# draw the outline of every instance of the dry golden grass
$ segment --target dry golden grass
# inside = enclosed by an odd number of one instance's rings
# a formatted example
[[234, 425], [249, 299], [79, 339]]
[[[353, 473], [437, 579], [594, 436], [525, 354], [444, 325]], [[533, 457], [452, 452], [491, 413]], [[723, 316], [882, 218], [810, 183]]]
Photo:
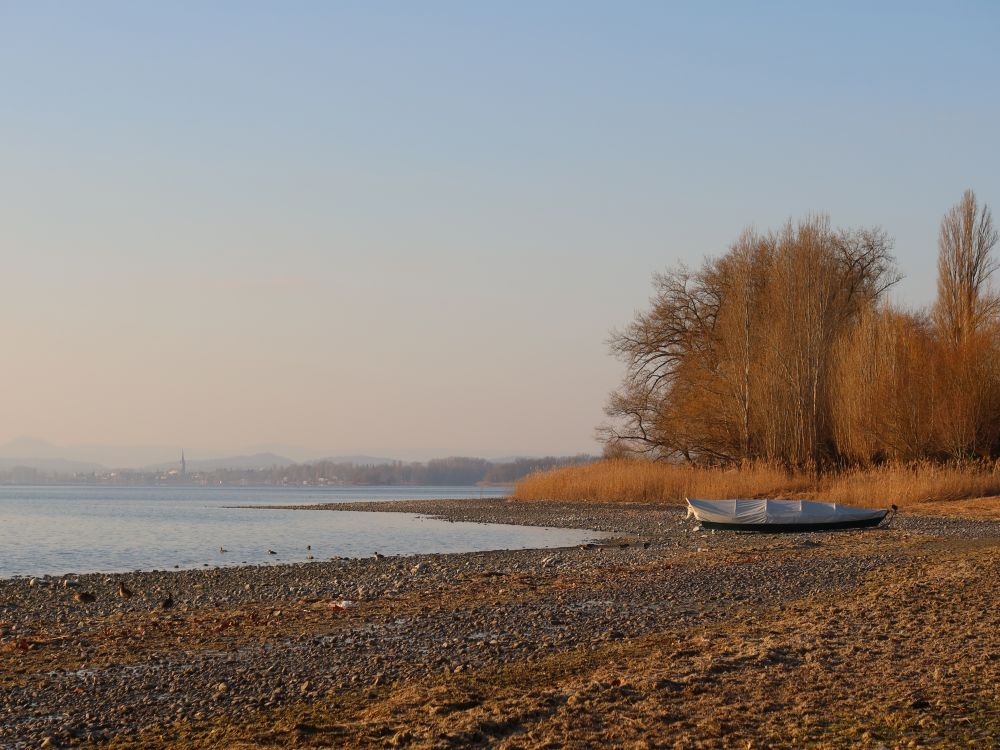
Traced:
[[945, 466], [923, 463], [911, 466], [886, 466], [863, 470], [859, 469], [824, 477], [814, 494], [846, 504], [886, 506], [891, 503], [904, 507], [924, 503], [980, 498], [1000, 495], [1000, 472], [992, 465]]
[[537, 500], [646, 502], [683, 502], [686, 497], [718, 498], [799, 493], [809, 490], [813, 484], [811, 478], [792, 474], [772, 466], [756, 465], [741, 469], [724, 470], [630, 459], [612, 459], [574, 467], [566, 467], [530, 475], [517, 483], [513, 495], [516, 499]]
[[545, 500], [615, 502], [683, 502], [686, 496], [713, 499], [740, 497], [788, 497], [829, 500], [847, 504], [885, 507], [893, 503], [902, 507], [938, 501], [950, 501], [1000, 495], [1000, 471], [993, 465], [942, 466], [929, 463], [910, 465], [892, 465], [825, 474], [818, 478], [811, 474], [789, 472], [777, 467], [759, 464], [737, 469], [704, 468], [631, 459], [610, 459], [582, 466], [567, 467], [530, 475], [516, 484], [513, 497], [519, 500]]

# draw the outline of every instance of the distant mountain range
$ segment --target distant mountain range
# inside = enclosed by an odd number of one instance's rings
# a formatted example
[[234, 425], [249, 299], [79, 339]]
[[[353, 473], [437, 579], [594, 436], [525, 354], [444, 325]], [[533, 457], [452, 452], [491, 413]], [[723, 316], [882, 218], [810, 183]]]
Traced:
[[[313, 464], [325, 462], [363, 466], [368, 465], [385, 465], [394, 463], [393, 459], [359, 455], [347, 456], [335, 456], [307, 462], [297, 462], [287, 457], [269, 452], [210, 459], [187, 459], [186, 464], [188, 472], [197, 471], [211, 471], [223, 469], [237, 469], [244, 470], [278, 468], [304, 463]], [[164, 471], [179, 467], [178, 460], [141, 467], [143, 471]]]
[[[21, 437], [0, 446], [0, 470], [8, 470], [18, 467], [33, 468], [41, 471], [74, 474], [126, 469], [154, 472], [180, 468], [180, 449], [159, 447], [71, 446], [56, 446], [36, 438]], [[291, 459], [271, 452], [262, 452], [249, 455], [225, 456], [216, 454], [206, 458], [187, 458], [188, 471], [207, 471], [224, 468], [241, 469], [264, 469], [288, 466], [296, 463]], [[165, 461], [168, 456], [177, 456]]]
[[[40, 439], [29, 437], [19, 437], [5, 444], [0, 444], [0, 471], [8, 471], [15, 468], [28, 468], [51, 473], [72, 474], [98, 472], [126, 469], [148, 472], [168, 471], [180, 467], [180, 449], [152, 446], [57, 446]], [[244, 470], [282, 468], [302, 462], [270, 450], [261, 450], [233, 456], [214, 454], [195, 456], [188, 455], [186, 463], [188, 472], [211, 471], [222, 469]], [[361, 466], [380, 466], [394, 463], [395, 459], [364, 455], [336, 455], [304, 462], [315, 463], [320, 461]]]
[[[66, 471], [73, 472], [137, 467], [162, 462], [173, 455], [180, 459], [180, 449], [162, 446], [73, 445], [57, 446], [42, 440], [30, 437], [19, 437], [5, 444], [0, 444], [0, 460], [6, 465], [12, 462], [16, 465], [51, 471]], [[58, 466], [63, 462], [67, 462], [62, 469]]]
[[[133, 470], [143, 472], [163, 472], [180, 468], [180, 449], [160, 446], [57, 446], [40, 439], [28, 437], [20, 437], [5, 444], [0, 444], [0, 471], [24, 468], [60, 474], [103, 473], [118, 470]], [[361, 454], [335, 455], [322, 458], [307, 458], [301, 449], [288, 446], [299, 461], [260, 445], [258, 450], [249, 450], [245, 453], [231, 456], [215, 453], [187, 454], [186, 465], [188, 472], [209, 472], [223, 469], [242, 470], [263, 470], [324, 462], [353, 465], [357, 467], [381, 467], [397, 463], [396, 459]], [[489, 460], [494, 464], [503, 464], [525, 459], [524, 455]]]
[[20, 457], [14, 458], [0, 457], [0, 471], [7, 471], [17, 468], [30, 468], [45, 472], [67, 474], [88, 473], [106, 471], [105, 467], [98, 464], [59, 458], [35, 457]]
[[327, 462], [341, 464], [351, 464], [361, 466], [378, 466], [391, 464], [396, 462], [396, 459], [363, 455], [343, 455], [326, 457], [312, 461], [301, 462], [304, 463], [312, 463]]

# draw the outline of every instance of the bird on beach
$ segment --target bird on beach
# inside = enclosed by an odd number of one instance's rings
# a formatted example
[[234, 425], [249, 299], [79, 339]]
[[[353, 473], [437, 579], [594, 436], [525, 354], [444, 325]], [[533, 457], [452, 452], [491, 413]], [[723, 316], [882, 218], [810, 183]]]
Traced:
[[377, 551], [373, 554], [373, 558], [377, 560], [380, 560], [384, 558], [384, 555], [383, 555]]
[[134, 593], [125, 586], [124, 582], [119, 582], [117, 595], [121, 598], [126, 599], [130, 598]]
[[83, 603], [92, 603], [96, 601], [96, 596], [89, 592], [82, 592], [75, 592], [73, 595], [73, 599], [78, 602]]
[[160, 605], [162, 609], [169, 609], [173, 607], [174, 601], [171, 593], [167, 592], [166, 597], [161, 601]]
[[219, 551], [221, 553], [226, 553], [229, 551], [220, 546]]
[[307, 550], [311, 550], [311, 545], [307, 545]]
[[268, 549], [267, 552], [267, 554], [271, 555], [275, 555], [278, 554], [274, 551], [270, 549]]

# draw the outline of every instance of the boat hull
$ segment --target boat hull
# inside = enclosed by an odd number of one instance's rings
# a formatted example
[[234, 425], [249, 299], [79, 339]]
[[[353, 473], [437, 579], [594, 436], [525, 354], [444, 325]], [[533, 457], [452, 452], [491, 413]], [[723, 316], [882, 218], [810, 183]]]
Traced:
[[889, 511], [883, 511], [880, 515], [863, 519], [827, 522], [801, 523], [748, 523], [700, 521], [701, 526], [706, 529], [745, 531], [764, 533], [793, 533], [812, 532], [877, 527], [883, 520]]

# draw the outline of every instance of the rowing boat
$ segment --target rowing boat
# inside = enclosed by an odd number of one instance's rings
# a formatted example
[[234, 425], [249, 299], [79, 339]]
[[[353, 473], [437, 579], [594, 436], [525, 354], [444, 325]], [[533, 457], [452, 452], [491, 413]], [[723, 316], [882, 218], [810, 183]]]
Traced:
[[[697, 518], [703, 528], [766, 532], [799, 532], [874, 527], [879, 525], [889, 513], [889, 509], [869, 509], [840, 505], [836, 503], [795, 500], [749, 499], [707, 500], [688, 498], [688, 516]], [[891, 506], [894, 513], [897, 507]]]

